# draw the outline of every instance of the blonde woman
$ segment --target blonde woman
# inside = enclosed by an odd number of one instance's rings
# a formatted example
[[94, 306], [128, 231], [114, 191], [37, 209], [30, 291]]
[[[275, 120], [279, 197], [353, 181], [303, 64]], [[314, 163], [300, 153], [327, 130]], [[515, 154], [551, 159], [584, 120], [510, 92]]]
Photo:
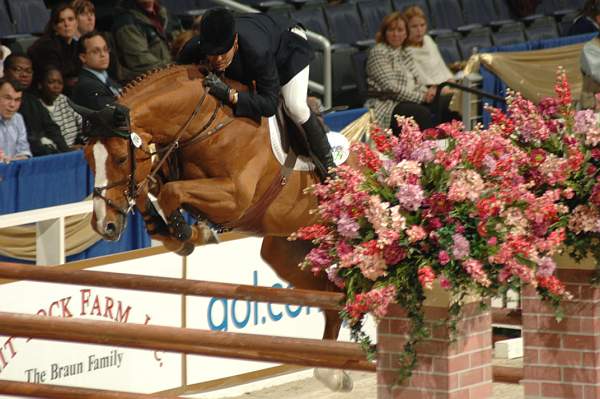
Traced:
[[428, 28], [427, 21], [425, 14], [421, 8], [417, 6], [410, 6], [404, 10], [403, 14], [407, 21], [408, 35], [405, 45], [406, 50], [413, 56], [422, 80], [429, 85], [438, 85], [446, 81], [452, 80], [453, 74], [446, 65], [436, 44], [432, 38], [427, 33]]

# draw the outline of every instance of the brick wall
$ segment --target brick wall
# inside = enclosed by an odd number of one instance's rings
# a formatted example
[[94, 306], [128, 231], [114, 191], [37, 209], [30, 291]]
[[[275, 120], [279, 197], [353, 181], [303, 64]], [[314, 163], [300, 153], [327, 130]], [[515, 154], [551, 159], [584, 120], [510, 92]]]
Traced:
[[553, 308], [539, 300], [533, 288], [529, 287], [525, 288], [522, 295], [524, 354], [524, 377], [522, 381], [526, 399], [557, 398], [582, 399], [600, 399], [600, 289], [589, 285], [592, 270], [569, 269], [558, 271], [558, 276], [567, 286], [568, 291], [573, 295], [573, 300], [565, 302], [563, 306], [565, 317], [560, 323], [556, 322]]
[[483, 399], [492, 397], [492, 376], [491, 363], [492, 353], [491, 330], [491, 317], [489, 312], [480, 312], [478, 303], [471, 303], [464, 306], [463, 317], [459, 323], [457, 341], [450, 342], [448, 327], [432, 323], [449, 317], [447, 307], [425, 306], [426, 321], [432, 329], [432, 337], [418, 346], [418, 365], [412, 377], [402, 385], [397, 385], [397, 365], [399, 356], [404, 350], [405, 334], [408, 330], [408, 320], [404, 311], [399, 305], [391, 307], [388, 316], [378, 324], [378, 358], [377, 367], [378, 389], [378, 399]]

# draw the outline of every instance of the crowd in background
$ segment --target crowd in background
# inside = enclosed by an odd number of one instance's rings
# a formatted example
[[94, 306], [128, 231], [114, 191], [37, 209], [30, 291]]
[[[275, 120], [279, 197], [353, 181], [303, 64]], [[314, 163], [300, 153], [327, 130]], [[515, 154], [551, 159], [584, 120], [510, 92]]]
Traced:
[[[197, 33], [198, 23], [197, 19], [190, 30], [183, 30], [180, 22], [155, 0], [122, 0], [109, 32], [96, 31], [96, 12], [94, 4], [88, 0], [74, 0], [53, 6], [44, 34], [23, 53], [12, 52], [5, 46], [0, 46], [0, 94], [0, 161], [64, 152], [78, 148], [82, 143], [83, 120], [72, 108], [69, 100], [91, 109], [99, 109], [116, 100], [125, 83], [151, 70], [173, 62], [186, 42]], [[446, 81], [454, 81], [455, 77], [446, 65], [433, 39], [427, 34], [428, 22], [424, 11], [417, 6], [410, 6], [401, 12], [397, 11], [385, 16], [375, 38], [376, 44], [369, 52], [366, 70], [369, 93], [365, 106], [371, 109], [379, 125], [397, 130], [394, 115], [399, 114], [414, 117], [419, 126], [424, 129], [461, 116], [449, 109], [452, 91], [446, 88], [436, 97], [437, 86]], [[594, 94], [600, 91], [600, 38], [585, 45], [582, 57], [582, 70], [584, 77], [584, 93], [581, 104], [590, 106]], [[573, 33], [597, 31], [600, 21], [600, 0], [588, 0], [572, 28]], [[526, 14], [535, 8], [536, 0], [518, 2], [519, 12]]]

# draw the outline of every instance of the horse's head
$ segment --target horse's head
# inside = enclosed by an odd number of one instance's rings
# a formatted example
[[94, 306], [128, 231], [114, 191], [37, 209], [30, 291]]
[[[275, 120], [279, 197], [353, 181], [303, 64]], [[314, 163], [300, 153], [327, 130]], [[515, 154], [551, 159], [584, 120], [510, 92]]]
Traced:
[[149, 149], [150, 135], [146, 133], [132, 131], [129, 121], [129, 110], [124, 106], [117, 104], [105, 108], [99, 111], [92, 110], [72, 104], [75, 109], [86, 119], [84, 134], [89, 138], [84, 150], [86, 159], [95, 176], [93, 195], [93, 210], [92, 225], [95, 231], [108, 240], [118, 240], [126, 226], [127, 215], [139, 199], [145, 200], [148, 189], [147, 178], [150, 174], [152, 163]]

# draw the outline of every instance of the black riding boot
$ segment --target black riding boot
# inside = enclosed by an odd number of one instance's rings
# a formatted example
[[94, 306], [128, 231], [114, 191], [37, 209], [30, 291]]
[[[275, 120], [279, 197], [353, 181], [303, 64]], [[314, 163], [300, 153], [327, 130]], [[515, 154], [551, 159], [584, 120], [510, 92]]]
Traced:
[[323, 126], [319, 121], [314, 113], [311, 113], [310, 117], [306, 122], [302, 124], [309, 146], [309, 150], [313, 159], [317, 173], [322, 181], [323, 181], [330, 176], [328, 169], [335, 168], [330, 145], [327, 139], [326, 132]]

